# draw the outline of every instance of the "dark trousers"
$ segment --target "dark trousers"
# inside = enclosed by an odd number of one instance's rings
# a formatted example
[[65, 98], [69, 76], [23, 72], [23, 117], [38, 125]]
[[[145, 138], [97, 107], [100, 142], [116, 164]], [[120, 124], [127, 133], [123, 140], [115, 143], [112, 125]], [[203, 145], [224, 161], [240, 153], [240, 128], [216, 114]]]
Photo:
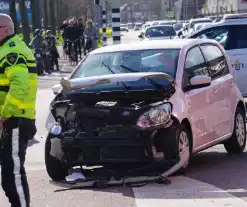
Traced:
[[56, 70], [59, 71], [59, 67], [58, 58], [57, 51], [53, 50], [51, 52], [51, 61], [52, 71], [54, 68], [54, 64], [56, 66]]
[[25, 169], [24, 167], [26, 151], [28, 144], [28, 140], [32, 140], [36, 132], [35, 121], [33, 120], [22, 118], [9, 118], [4, 124], [3, 130], [1, 138], [2, 149], [1, 156], [1, 173], [2, 187], [11, 204], [12, 207], [30, 207], [30, 199], [29, 188], [26, 175]]

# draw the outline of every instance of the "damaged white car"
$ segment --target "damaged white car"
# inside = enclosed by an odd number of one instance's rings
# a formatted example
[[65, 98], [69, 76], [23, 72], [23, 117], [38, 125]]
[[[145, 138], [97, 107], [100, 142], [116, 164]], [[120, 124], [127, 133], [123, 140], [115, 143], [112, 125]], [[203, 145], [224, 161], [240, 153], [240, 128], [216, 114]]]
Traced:
[[[188, 168], [192, 154], [203, 150], [218, 144], [223, 144], [229, 153], [240, 153], [244, 150], [246, 142], [245, 107], [243, 98], [235, 84], [234, 73], [221, 45], [211, 40], [190, 39], [186, 40], [157, 40], [125, 45], [117, 45], [100, 48], [92, 52], [81, 62], [68, 79], [63, 79], [60, 86], [53, 88], [59, 91], [51, 105], [51, 112], [46, 126], [50, 132], [46, 140], [45, 153], [45, 160], [47, 171], [54, 184], [91, 186], [95, 184], [101, 185], [130, 183], [139, 181], [162, 180], [175, 172], [182, 172]], [[70, 177], [73, 168], [79, 166], [75, 180]]]

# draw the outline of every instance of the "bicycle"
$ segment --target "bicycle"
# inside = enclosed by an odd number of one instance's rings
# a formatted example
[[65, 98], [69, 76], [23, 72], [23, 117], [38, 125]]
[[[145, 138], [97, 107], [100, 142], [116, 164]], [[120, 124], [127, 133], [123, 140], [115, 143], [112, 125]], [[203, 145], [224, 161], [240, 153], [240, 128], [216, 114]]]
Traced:
[[98, 38], [96, 37], [92, 37], [84, 36], [85, 40], [84, 54], [85, 56], [90, 52], [93, 50], [93, 40], [98, 40]]
[[70, 54], [69, 59], [69, 63], [72, 64], [73, 62], [77, 62], [75, 63], [78, 64], [78, 51], [75, 50], [78, 50], [77, 45], [76, 45], [78, 41], [78, 39], [77, 39], [73, 41], [68, 40], [68, 47], [70, 42], [72, 44], [71, 46], [71, 50], [69, 56]]
[[64, 40], [63, 45], [63, 58], [66, 59], [68, 58], [68, 40]]

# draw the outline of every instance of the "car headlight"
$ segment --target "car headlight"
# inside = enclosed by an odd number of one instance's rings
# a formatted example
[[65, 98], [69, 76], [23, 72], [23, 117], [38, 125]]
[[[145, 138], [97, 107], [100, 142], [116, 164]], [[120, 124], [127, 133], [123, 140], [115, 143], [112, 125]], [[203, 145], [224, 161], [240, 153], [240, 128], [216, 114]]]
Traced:
[[62, 128], [61, 124], [57, 122], [58, 123], [56, 123], [51, 127], [50, 132], [52, 134], [56, 136], [57, 136], [62, 132]]
[[171, 119], [172, 105], [169, 103], [165, 103], [165, 104], [158, 106], [146, 112], [140, 116], [137, 122], [137, 126], [138, 126], [141, 128], [150, 128], [159, 126], [164, 125], [166, 125]]

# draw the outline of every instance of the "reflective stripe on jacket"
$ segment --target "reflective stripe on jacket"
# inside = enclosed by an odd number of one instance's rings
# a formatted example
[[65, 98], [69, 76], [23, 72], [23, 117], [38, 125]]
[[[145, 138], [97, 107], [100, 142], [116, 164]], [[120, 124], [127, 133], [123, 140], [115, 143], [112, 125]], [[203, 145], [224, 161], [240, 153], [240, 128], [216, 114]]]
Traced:
[[8, 118], [13, 116], [16, 117], [22, 117], [31, 119], [35, 119], [35, 107], [37, 88], [37, 77], [36, 62], [34, 56], [32, 52], [20, 38], [16, 35], [12, 35], [4, 39], [0, 44], [0, 100], [1, 116]]

